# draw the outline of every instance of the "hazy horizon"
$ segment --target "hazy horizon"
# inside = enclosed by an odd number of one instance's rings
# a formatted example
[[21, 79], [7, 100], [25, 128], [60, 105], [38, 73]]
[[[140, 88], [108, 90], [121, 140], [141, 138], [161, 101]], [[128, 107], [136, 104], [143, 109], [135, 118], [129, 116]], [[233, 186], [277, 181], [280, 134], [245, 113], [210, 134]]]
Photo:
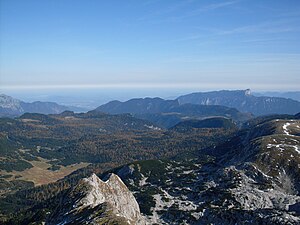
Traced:
[[182, 0], [170, 1], [151, 0], [143, 1], [132, 0], [126, 1], [86, 1], [78, 0], [72, 1], [2, 0], [0, 4], [0, 91], [19, 89], [42, 89], [101, 88], [121, 88], [125, 90], [132, 88], [172, 88], [198, 90], [243, 89], [249, 88], [254, 90], [273, 91], [299, 90], [300, 78], [300, 28], [300, 2], [295, 0], [281, 1], [238, 0], [206, 1]]
[[[55, 102], [63, 105], [80, 107], [87, 110], [93, 109], [101, 105], [113, 100], [126, 101], [133, 98], [158, 97], [165, 99], [175, 99], [180, 96], [183, 95], [196, 92], [219, 91], [225, 89], [200, 89], [196, 88], [192, 89], [190, 88], [186, 89], [182, 88], [129, 88], [126, 89], [122, 88], [109, 88], [104, 88], [62, 88], [42, 89], [38, 88], [34, 89], [0, 89], [0, 94], [5, 94], [26, 102], [42, 101], [45, 102]], [[294, 95], [288, 95], [289, 97], [299, 101], [300, 96], [299, 91], [289, 92], [254, 90], [251, 89], [251, 92], [258, 96], [266, 94], [267, 96], [282, 97], [287, 97], [279, 94], [294, 93]], [[245, 90], [246, 89], [238, 89], [240, 90]], [[235, 88], [230, 90], [236, 90]]]

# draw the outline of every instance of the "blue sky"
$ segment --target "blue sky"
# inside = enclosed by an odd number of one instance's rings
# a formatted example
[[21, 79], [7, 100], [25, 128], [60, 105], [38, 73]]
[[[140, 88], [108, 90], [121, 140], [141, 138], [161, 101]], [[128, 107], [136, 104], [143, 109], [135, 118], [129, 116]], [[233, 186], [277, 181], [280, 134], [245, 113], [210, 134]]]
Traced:
[[222, 0], [218, 1], [198, 0], [113, 0], [109, 1], [93, 0], [0, 0], [0, 88], [4, 90], [11, 88], [58, 88], [121, 87], [192, 88], [201, 90], [212, 89], [241, 89], [250, 88], [256, 90], [300, 90], [300, 0]]

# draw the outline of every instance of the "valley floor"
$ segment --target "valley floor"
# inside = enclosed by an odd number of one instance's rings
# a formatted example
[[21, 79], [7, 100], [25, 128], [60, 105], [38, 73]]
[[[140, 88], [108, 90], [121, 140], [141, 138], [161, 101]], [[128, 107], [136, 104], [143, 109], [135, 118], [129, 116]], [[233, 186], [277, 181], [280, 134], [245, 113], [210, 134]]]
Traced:
[[89, 165], [91, 163], [79, 163], [66, 166], [60, 166], [60, 168], [59, 169], [54, 171], [49, 169], [53, 166], [47, 162], [50, 160], [46, 160], [40, 157], [38, 157], [39, 161], [27, 161], [34, 167], [21, 171], [14, 171], [8, 172], [0, 169], [0, 173], [2, 177], [9, 177], [5, 180], [10, 181], [17, 179], [17, 180], [32, 181], [36, 187], [37, 186], [51, 183], [63, 178], [68, 175], [77, 170], [85, 167]]

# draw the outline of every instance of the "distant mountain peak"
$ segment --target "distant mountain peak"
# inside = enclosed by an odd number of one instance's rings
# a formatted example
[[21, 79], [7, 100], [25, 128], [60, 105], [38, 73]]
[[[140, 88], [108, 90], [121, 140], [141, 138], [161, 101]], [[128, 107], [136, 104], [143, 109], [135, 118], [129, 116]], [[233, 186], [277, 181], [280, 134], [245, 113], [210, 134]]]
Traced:
[[15, 99], [12, 97], [4, 94], [0, 94], [0, 107], [7, 109], [18, 110], [22, 111], [21, 104], [20, 106], [21, 102], [21, 101], [17, 99]]
[[275, 97], [270, 97], [264, 96], [258, 97], [252, 94], [250, 88], [245, 90], [228, 90], [205, 92], [200, 92], [184, 95], [177, 98], [180, 104], [184, 104], [191, 103], [189, 104], [208, 105], [220, 105], [228, 107], [235, 108], [241, 112], [246, 112], [251, 113], [257, 116], [261, 115], [280, 114], [297, 114], [300, 110], [300, 102], [295, 100], [285, 98]]
[[37, 101], [30, 103], [24, 102], [20, 100], [4, 94], [0, 94], [0, 117], [14, 117], [19, 116], [27, 112], [30, 113], [54, 114], [62, 113], [62, 112], [70, 109], [71, 108], [63, 105], [60, 105], [54, 102], [45, 102]]
[[246, 89], [245, 91], [245, 95], [248, 96], [252, 95], [252, 93], [250, 89]]

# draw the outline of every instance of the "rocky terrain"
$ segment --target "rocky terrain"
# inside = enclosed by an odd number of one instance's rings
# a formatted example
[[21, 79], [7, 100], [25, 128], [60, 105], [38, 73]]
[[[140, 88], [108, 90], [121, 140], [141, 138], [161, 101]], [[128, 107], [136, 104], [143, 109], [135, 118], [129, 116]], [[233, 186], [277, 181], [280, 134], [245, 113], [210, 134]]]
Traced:
[[[140, 205], [142, 212], [146, 217], [149, 224], [235, 224], [300, 224], [299, 206], [300, 202], [299, 190], [299, 183], [300, 173], [299, 169], [300, 161], [299, 146], [300, 121], [296, 120], [274, 120], [262, 124], [258, 124], [251, 129], [244, 131], [222, 145], [215, 147], [211, 154], [219, 156], [216, 158], [207, 156], [183, 161], [166, 161], [162, 160], [138, 162], [114, 170], [125, 182], [134, 193]], [[219, 147], [222, 153], [217, 151]], [[240, 141], [236, 142], [238, 137]]]
[[109, 178], [105, 182], [101, 180], [93, 173], [90, 177], [82, 179], [75, 187], [70, 189], [61, 199], [61, 204], [57, 208], [50, 216], [49, 220], [45, 223], [51, 225], [62, 224], [66, 225], [75, 224], [116, 224], [143, 225], [145, 222], [140, 212], [139, 206], [132, 193], [128, 190], [126, 186], [118, 176], [114, 174], [110, 174]]

